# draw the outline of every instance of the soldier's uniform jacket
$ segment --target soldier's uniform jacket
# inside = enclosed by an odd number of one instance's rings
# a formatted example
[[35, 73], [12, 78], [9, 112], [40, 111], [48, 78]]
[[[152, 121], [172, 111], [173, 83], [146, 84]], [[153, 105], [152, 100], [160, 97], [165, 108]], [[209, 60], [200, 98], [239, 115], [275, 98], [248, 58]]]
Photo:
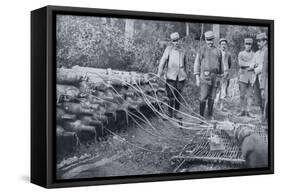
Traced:
[[158, 73], [161, 74], [167, 63], [166, 79], [172, 80], [176, 81], [178, 77], [178, 81], [182, 81], [186, 79], [187, 76], [186, 71], [185, 55], [184, 51], [174, 46], [168, 46], [165, 50], [159, 64]]
[[239, 80], [240, 82], [249, 83], [253, 84], [254, 82], [254, 71], [249, 71], [249, 69], [251, 65], [253, 58], [255, 54], [253, 51], [248, 52], [244, 50], [245, 51], [241, 51], [238, 55], [238, 64], [240, 68], [239, 73]]
[[255, 82], [256, 79], [259, 79], [260, 85], [262, 85], [261, 74], [264, 62], [265, 56], [266, 53], [267, 55], [268, 50], [267, 46], [262, 47], [264, 48], [258, 50], [254, 55], [251, 66], [252, 68], [253, 66], [255, 74], [253, 82]]
[[262, 81], [261, 84], [262, 82], [261, 87], [263, 88], [267, 87], [268, 75], [268, 51], [266, 48], [264, 55], [264, 60], [262, 69], [261, 78]]
[[265, 89], [264, 90], [265, 97], [264, 95], [264, 97], [267, 102], [268, 98], [268, 51], [266, 48], [264, 55], [264, 60], [261, 76], [261, 88]]
[[200, 75], [201, 84], [202, 83], [206, 83], [210, 85], [214, 84], [215, 82], [217, 85], [216, 79], [217, 75], [223, 73], [222, 55], [220, 49], [219, 51], [216, 47], [212, 47], [204, 46], [198, 51], [194, 64], [194, 74], [196, 75]]

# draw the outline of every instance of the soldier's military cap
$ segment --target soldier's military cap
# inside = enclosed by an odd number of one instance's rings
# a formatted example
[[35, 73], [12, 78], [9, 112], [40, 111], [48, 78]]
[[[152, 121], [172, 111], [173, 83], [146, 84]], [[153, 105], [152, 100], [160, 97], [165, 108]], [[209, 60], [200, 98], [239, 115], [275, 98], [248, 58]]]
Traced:
[[245, 44], [249, 43], [252, 44], [253, 43], [253, 39], [251, 38], [245, 38], [244, 40]]
[[259, 40], [264, 39], [262, 40], [267, 40], [267, 36], [266, 33], [259, 33], [258, 35], [257, 33], [256, 39]]
[[180, 37], [178, 32], [175, 32], [171, 34], [170, 37], [172, 41], [178, 40]]
[[227, 39], [226, 38], [222, 38], [219, 40], [219, 44], [224, 41], [227, 43], [228, 43]]
[[205, 35], [205, 39], [214, 39], [215, 36], [214, 35], [213, 31], [207, 31], [206, 33], [205, 31], [204, 37]]

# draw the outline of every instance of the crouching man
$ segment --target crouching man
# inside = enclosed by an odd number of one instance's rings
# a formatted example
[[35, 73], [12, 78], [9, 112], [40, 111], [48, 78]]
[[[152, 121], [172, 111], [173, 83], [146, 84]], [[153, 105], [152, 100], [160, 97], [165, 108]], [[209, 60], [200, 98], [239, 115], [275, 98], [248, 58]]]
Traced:
[[166, 82], [166, 89], [169, 100], [168, 115], [168, 116], [172, 118], [173, 117], [177, 119], [181, 119], [181, 118], [178, 113], [180, 109], [181, 94], [182, 92], [187, 75], [186, 70], [186, 65], [185, 54], [184, 50], [181, 49], [179, 45], [179, 41], [180, 37], [178, 32], [177, 32], [170, 34], [171, 42], [172, 40], [172, 45], [167, 46], [160, 61], [160, 63], [158, 69], [158, 76], [161, 77], [164, 68], [166, 67], [167, 69], [165, 74]]
[[214, 35], [212, 31], [208, 31], [204, 33], [206, 45], [200, 48], [197, 54], [194, 64], [194, 73], [196, 77], [196, 84], [200, 89], [200, 115], [204, 117], [205, 107], [207, 102], [208, 106], [208, 114], [206, 118], [213, 119], [213, 109], [214, 101], [216, 94], [217, 87], [219, 82], [218, 77], [221, 77], [223, 72], [222, 61], [222, 56], [220, 51], [214, 45]]

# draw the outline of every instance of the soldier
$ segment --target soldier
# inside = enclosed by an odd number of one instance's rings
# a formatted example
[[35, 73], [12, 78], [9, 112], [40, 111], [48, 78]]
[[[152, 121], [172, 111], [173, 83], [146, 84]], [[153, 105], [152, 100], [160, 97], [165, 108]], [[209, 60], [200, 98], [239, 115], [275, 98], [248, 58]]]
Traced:
[[239, 73], [239, 81], [240, 99], [241, 107], [242, 111], [237, 115], [239, 116], [249, 116], [250, 118], [249, 108], [251, 104], [252, 100], [252, 88], [254, 73], [253, 69], [250, 68], [254, 55], [254, 53], [252, 50], [253, 39], [251, 38], [245, 38], [244, 40], [244, 44], [245, 50], [240, 52], [238, 55], [238, 64], [240, 68]]
[[208, 31], [204, 33], [206, 45], [199, 49], [194, 64], [194, 73], [196, 77], [196, 84], [199, 88], [200, 85], [200, 115], [204, 117], [205, 107], [208, 100], [208, 116], [211, 120], [213, 116], [213, 106], [217, 88], [218, 86], [218, 78], [220, 74], [221, 76], [223, 72], [222, 61], [222, 57], [221, 53], [214, 45], [214, 35], [212, 31]]
[[264, 104], [264, 109], [263, 116], [264, 120], [267, 120], [268, 114], [268, 51], [267, 51], [264, 56], [264, 61], [263, 65], [262, 74], [261, 73], [262, 79], [261, 77], [262, 82], [261, 86], [262, 92], [261, 92], [265, 103]]
[[228, 43], [227, 39], [223, 38], [222, 37], [219, 41], [220, 48], [222, 55], [223, 70], [225, 75], [225, 77], [221, 80], [220, 87], [220, 91], [219, 91], [217, 96], [219, 108], [223, 111], [226, 111], [224, 105], [224, 99], [227, 97], [228, 93], [228, 89], [230, 81], [229, 75], [229, 71], [231, 67], [231, 56], [230, 52], [227, 51], [228, 47]]
[[256, 52], [255, 54], [250, 68], [253, 69], [255, 74], [254, 73], [253, 84], [254, 92], [257, 98], [257, 102], [260, 107], [261, 112], [263, 115], [264, 109], [264, 104], [265, 99], [262, 98], [262, 92], [263, 88], [262, 83], [262, 79], [261, 72], [262, 74], [263, 65], [265, 61], [265, 54], [266, 56], [268, 51], [267, 44], [267, 36], [265, 33], [261, 33], [256, 36], [258, 47], [259, 48]]
[[181, 118], [178, 114], [178, 112], [180, 108], [180, 99], [181, 101], [180, 95], [183, 89], [186, 77], [187, 77], [186, 66], [186, 59], [185, 52], [180, 48], [178, 43], [180, 38], [179, 33], [175, 32], [170, 35], [170, 37], [172, 41], [172, 45], [168, 46], [167, 47], [164, 52], [159, 64], [158, 71], [158, 76], [161, 77], [163, 70], [167, 63], [167, 70], [165, 75], [166, 81], [166, 89], [169, 100], [168, 116], [172, 118], [173, 117], [178, 119], [182, 119]]

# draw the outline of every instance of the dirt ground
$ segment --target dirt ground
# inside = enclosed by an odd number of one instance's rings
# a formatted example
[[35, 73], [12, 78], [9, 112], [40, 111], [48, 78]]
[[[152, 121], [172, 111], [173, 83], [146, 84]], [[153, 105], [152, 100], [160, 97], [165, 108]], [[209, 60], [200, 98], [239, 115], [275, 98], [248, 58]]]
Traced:
[[[134, 124], [129, 126], [129, 128], [121, 133], [110, 135], [106, 141], [98, 142], [81, 146], [74, 155], [65, 158], [57, 164], [57, 179], [64, 179], [100, 177], [115, 176], [166, 173], [173, 173], [179, 164], [171, 158], [181, 153], [185, 145], [189, 144], [192, 140], [202, 129], [194, 127], [190, 129], [183, 129], [176, 127], [174, 123], [169, 121], [165, 121], [157, 116], [150, 119], [154, 129], [147, 123]], [[220, 110], [215, 106], [214, 115], [215, 120], [222, 121], [227, 121], [241, 123], [250, 123], [256, 125], [260, 125], [260, 112], [258, 106], [253, 106], [251, 110], [251, 117], [239, 117], [236, 115], [240, 112], [239, 99], [237, 92], [237, 85], [232, 85], [236, 87], [236, 94], [230, 94], [230, 97], [225, 100], [225, 111]], [[193, 171], [221, 170], [239, 168], [242, 166], [224, 165], [220, 164], [186, 163], [176, 172]], [[194, 101], [192, 105], [198, 112], [198, 101]]]

